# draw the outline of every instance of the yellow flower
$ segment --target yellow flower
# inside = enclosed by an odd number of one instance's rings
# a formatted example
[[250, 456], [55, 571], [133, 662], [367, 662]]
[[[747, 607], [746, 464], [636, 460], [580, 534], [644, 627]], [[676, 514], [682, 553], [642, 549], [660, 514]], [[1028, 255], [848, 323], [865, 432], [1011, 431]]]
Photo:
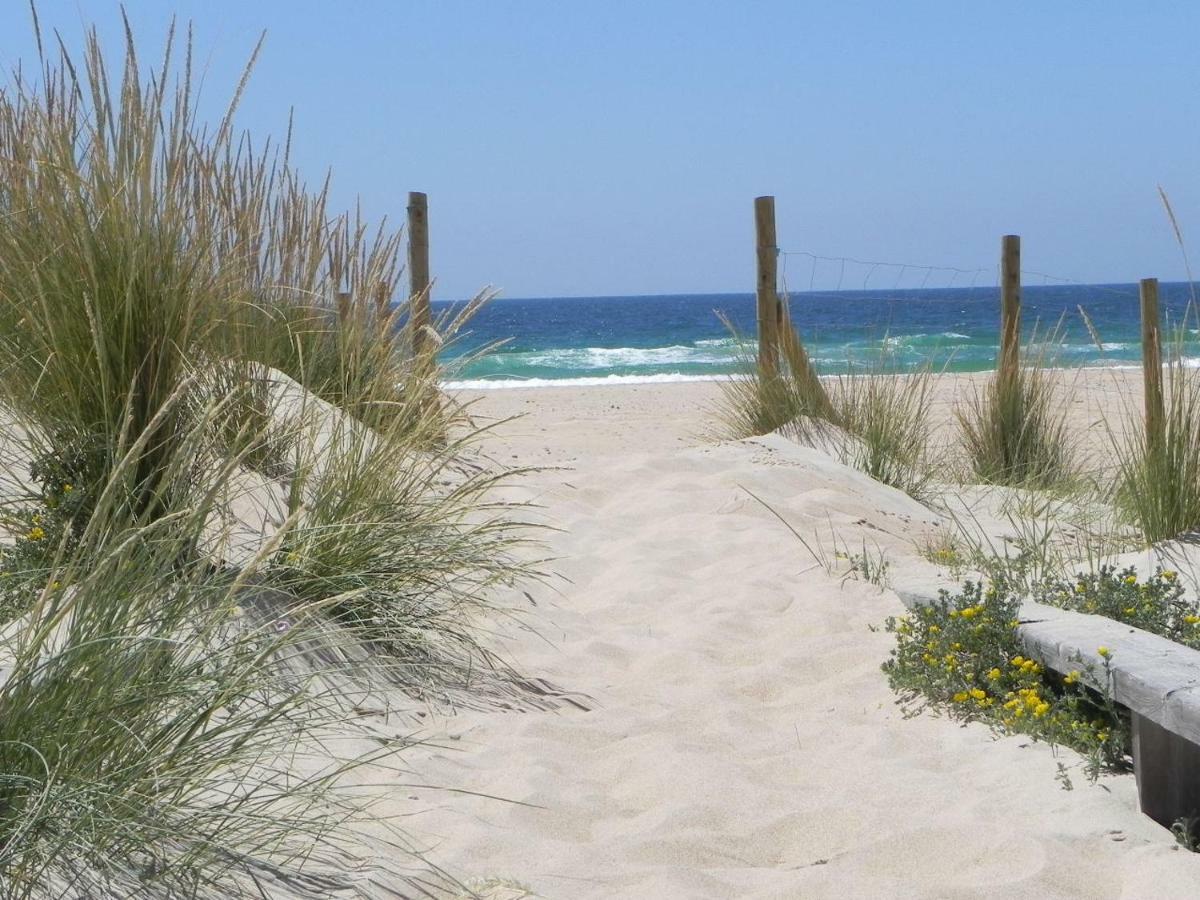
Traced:
[[1073, 670], [1065, 676], [1064, 681], [1065, 684], [1073, 684], [1079, 681], [1080, 675], [1079, 670]]
[[1177, 572], [1170, 570], [1162, 572], [1162, 576], [1164, 579], [1169, 581], [1174, 580], [1177, 576]]
[[1188, 624], [1195, 625], [1200, 623], [1200, 616], [1192, 615], [1184, 616], [1183, 621]]
[[1001, 678], [1002, 674], [1001, 670], [998, 668], [992, 668], [987, 674], [988, 680], [997, 680]]
[[1047, 702], [1042, 702], [1035, 707], [1033, 711], [1034, 717], [1044, 717], [1051, 707]]
[[1124, 609], [1124, 613], [1128, 615], [1133, 615], [1136, 611], [1136, 607], [1128, 607]]
[[985, 691], [981, 689], [977, 688], [972, 688], [969, 692], [972, 698], [976, 700], [983, 700], [987, 696]]
[[1086, 591], [1086, 585], [1083, 583], [1078, 583], [1075, 588], [1075, 592], [1079, 594], [1084, 594]]
[[1097, 653], [1102, 657], [1106, 659], [1111, 657], [1112, 651], [1106, 646], [1101, 646], [1097, 649]]
[[929, 627], [929, 632], [935, 634], [940, 632], [941, 630], [939, 626], [935, 624]]
[[1023, 666], [1025, 660], [1022, 656], [1018, 655], [1011, 660], [1012, 665], [1018, 667]]
[[966, 619], [970, 619], [977, 615], [978, 611], [975, 607], [969, 607], [961, 611], [961, 616]]
[[69, 483], [64, 484], [62, 489], [64, 493], [71, 493], [73, 490], [73, 486]]
[[949, 618], [955, 618], [959, 617], [959, 610], [949, 610]]
[[1136, 575], [1128, 575], [1124, 580], [1125, 584], [1129, 585], [1133, 585], [1137, 583], [1137, 579]]
[[1009, 628], [1014, 629], [1018, 628], [1020, 624], [1019, 620], [1013, 619], [1008, 624]]
[[62, 586], [60, 581], [54, 580], [50, 586], [52, 590], [59, 590]]
[[44, 539], [45, 535], [45, 531], [42, 527], [35, 525], [27, 534], [28, 540], [37, 541]]
[[965, 702], [968, 698], [968, 694], [965, 692], [959, 692], [953, 695], [953, 701], [956, 703], [960, 703]]
[[1102, 742], [1107, 740], [1109, 735], [1107, 731], [1099, 731], [1096, 736], [1098, 740]]

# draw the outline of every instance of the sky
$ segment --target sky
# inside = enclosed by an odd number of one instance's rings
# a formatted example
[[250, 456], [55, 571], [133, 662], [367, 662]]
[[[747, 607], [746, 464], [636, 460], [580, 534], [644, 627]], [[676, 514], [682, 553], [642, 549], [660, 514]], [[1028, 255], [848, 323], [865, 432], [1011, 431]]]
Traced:
[[[1005, 3], [758, 0], [475, 0], [127, 0], [142, 57], [152, 59], [172, 17], [193, 24], [197, 58], [205, 70], [204, 99], [217, 116], [261, 33], [267, 36], [237, 121], [256, 137], [281, 136], [294, 110], [294, 161], [312, 182], [332, 171], [334, 201], [400, 225], [411, 189], [429, 194], [431, 258], [437, 299], [459, 299], [490, 285], [513, 297], [738, 292], [754, 290], [753, 197], [775, 195], [780, 247], [827, 256], [965, 268], [995, 266], [1001, 234], [1021, 234], [1025, 268], [1080, 282], [1126, 282], [1150, 276], [1179, 281], [1187, 271], [1157, 190], [1167, 190], [1189, 247], [1200, 249], [1200, 3], [1106, 0]], [[69, 48], [79, 49], [85, 24], [95, 24], [107, 46], [120, 51], [120, 5], [109, 0], [37, 0], [43, 30], [58, 30]], [[0, 0], [0, 66], [7, 72], [36, 50], [24, 0]], [[831, 287], [837, 267], [788, 256], [789, 276], [800, 286]], [[941, 271], [929, 287], [953, 277]]]

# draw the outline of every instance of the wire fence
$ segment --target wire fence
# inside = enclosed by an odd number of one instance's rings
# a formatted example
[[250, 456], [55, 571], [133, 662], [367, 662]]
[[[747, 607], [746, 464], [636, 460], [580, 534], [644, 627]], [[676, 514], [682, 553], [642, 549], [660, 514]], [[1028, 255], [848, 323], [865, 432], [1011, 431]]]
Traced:
[[[935, 264], [873, 259], [864, 255], [836, 255], [805, 249], [779, 249], [776, 254], [780, 288], [787, 298], [792, 322], [798, 327], [819, 369], [843, 368], [848, 358], [886, 351], [900, 369], [926, 364], [966, 369], [985, 369], [994, 365], [1000, 348], [1000, 265]], [[1138, 286], [1093, 284], [1041, 270], [1020, 269], [1022, 339], [1027, 351], [1054, 365], [1138, 365], [1141, 358], [1141, 328]], [[1160, 298], [1165, 335], [1177, 334], [1182, 351], [1200, 358], [1197, 325], [1193, 284], [1163, 284]]]

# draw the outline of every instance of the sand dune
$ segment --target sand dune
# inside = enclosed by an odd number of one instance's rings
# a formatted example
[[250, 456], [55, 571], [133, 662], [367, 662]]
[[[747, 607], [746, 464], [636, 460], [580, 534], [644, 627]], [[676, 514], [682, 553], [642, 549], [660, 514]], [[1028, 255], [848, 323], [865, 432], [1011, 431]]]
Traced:
[[829, 575], [747, 488], [797, 526], [840, 533], [849, 543], [866, 534], [899, 557], [939, 519], [903, 495], [879, 487], [818, 453], [771, 438], [707, 447], [688, 437], [700, 422], [696, 386], [665, 386], [571, 402], [540, 392], [495, 392], [484, 409], [499, 416], [528, 406], [535, 414], [510, 426], [496, 452], [571, 466], [541, 472], [529, 484], [558, 530], [550, 538], [557, 576], [532, 592], [527, 630], [514, 630], [503, 649], [523, 670], [590, 697], [590, 710], [439, 715], [431, 727], [445, 749], [421, 750], [407, 760], [426, 780], [510, 801], [406, 789], [402, 808], [412, 811], [411, 795], [430, 808], [408, 826], [430, 845], [430, 857], [460, 874], [513, 878], [544, 898], [1195, 897], [1200, 890], [1200, 859], [1177, 850], [1169, 833], [1138, 813], [1132, 776], [1106, 777], [1091, 786], [1076, 768], [1071, 792], [1055, 781], [1059, 765], [1077, 766], [1074, 754], [925, 715], [905, 720], [879, 669], [892, 639], [870, 628], [903, 608], [893, 592]]

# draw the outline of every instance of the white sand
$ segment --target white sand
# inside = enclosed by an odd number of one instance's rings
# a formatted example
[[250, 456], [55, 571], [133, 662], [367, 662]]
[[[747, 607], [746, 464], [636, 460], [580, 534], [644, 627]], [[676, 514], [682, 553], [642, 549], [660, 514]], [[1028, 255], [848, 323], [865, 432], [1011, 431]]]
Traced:
[[[925, 715], [904, 720], [879, 668], [893, 639], [869, 628], [903, 609], [894, 594], [864, 583], [831, 578], [771, 514], [748, 496], [747, 487], [808, 534], [839, 533], [850, 550], [866, 535], [895, 558], [907, 555], [938, 519], [906, 497], [849, 474], [814, 452], [762, 440], [715, 446], [699, 442], [712, 383], [631, 387], [488, 392], [477, 409], [488, 416], [530, 415], [506, 426], [490, 446], [507, 459], [571, 467], [541, 472], [530, 481], [560, 531], [549, 536], [556, 577], [533, 591], [528, 624], [503, 645], [520, 669], [592, 698], [589, 711], [465, 713], [435, 718], [430, 731], [445, 746], [406, 757], [425, 781], [513, 801], [408, 789], [398, 794], [397, 813], [429, 808], [404, 826], [429, 845], [431, 858], [461, 875], [513, 877], [544, 898], [1087, 898], [1194, 897], [1200, 894], [1200, 858], [1177, 850], [1169, 833], [1138, 813], [1133, 776], [1106, 777], [1094, 786], [1073, 768], [1074, 791], [1062, 790], [1055, 778], [1058, 762], [1077, 767], [1075, 755]], [[1078, 425], [1092, 429], [1112, 406], [1107, 375], [1078, 407]]]

